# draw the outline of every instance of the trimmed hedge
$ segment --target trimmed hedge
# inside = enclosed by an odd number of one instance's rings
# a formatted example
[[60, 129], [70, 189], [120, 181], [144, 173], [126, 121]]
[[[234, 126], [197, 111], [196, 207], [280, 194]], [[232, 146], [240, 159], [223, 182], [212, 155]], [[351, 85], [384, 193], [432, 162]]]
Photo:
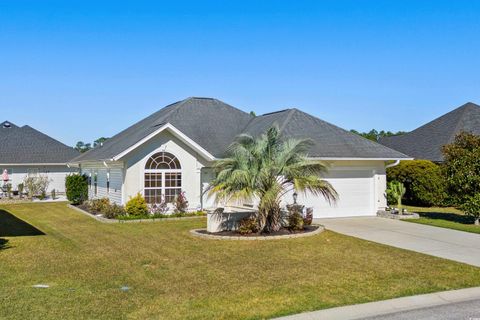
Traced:
[[76, 205], [81, 204], [88, 199], [88, 177], [85, 175], [76, 174], [72, 174], [67, 176], [65, 182], [67, 199], [72, 202], [72, 204]]
[[414, 160], [412, 161], [403, 161], [397, 166], [387, 169], [387, 181], [398, 181], [404, 184], [406, 192], [403, 198], [405, 204], [420, 206], [442, 206], [447, 196], [446, 189], [446, 181], [443, 174], [442, 169], [439, 165], [427, 160]]

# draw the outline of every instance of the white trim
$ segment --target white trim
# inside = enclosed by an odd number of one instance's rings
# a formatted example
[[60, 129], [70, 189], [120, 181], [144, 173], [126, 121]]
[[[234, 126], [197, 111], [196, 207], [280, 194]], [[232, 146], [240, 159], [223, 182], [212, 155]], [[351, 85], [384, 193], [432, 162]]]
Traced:
[[414, 158], [371, 158], [351, 157], [346, 157], [342, 158], [336, 157], [308, 157], [308, 160], [325, 160], [346, 161], [359, 161], [363, 160], [374, 161], [388, 161], [393, 160], [391, 161], [404, 160], [414, 160]]
[[124, 156], [148, 141], [166, 129], [170, 131], [181, 140], [195, 149], [207, 159], [211, 161], [216, 158], [198, 144], [183, 133], [179, 130], [169, 123], [166, 124], [125, 150], [112, 158], [112, 161], [117, 161], [124, 157]]
[[68, 163], [0, 163], [0, 166], [68, 166]]

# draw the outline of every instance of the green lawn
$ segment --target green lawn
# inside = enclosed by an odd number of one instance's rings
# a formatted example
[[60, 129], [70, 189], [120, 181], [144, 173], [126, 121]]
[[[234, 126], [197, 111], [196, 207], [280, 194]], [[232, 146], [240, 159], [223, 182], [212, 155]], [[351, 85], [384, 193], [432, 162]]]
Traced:
[[[103, 224], [66, 207], [65, 203], [51, 204], [27, 204], [3, 206], [0, 215], [0, 262], [0, 319], [213, 319], [259, 319], [305, 311], [403, 296], [480, 285], [480, 269], [474, 267], [329, 232], [306, 238], [268, 241], [221, 241], [207, 240], [191, 237], [188, 230], [205, 226], [206, 219], [144, 223]], [[49, 284], [49, 289], [31, 288], [36, 284]], [[119, 289], [123, 286], [131, 287], [125, 292]]]
[[464, 215], [460, 210], [453, 208], [429, 207], [430, 208], [422, 207], [417, 207], [407, 206], [408, 210], [412, 212], [417, 212], [421, 217], [420, 219], [416, 219], [404, 220], [410, 222], [423, 224], [452, 229], [474, 233], [480, 233], [480, 226], [474, 225], [474, 218]]

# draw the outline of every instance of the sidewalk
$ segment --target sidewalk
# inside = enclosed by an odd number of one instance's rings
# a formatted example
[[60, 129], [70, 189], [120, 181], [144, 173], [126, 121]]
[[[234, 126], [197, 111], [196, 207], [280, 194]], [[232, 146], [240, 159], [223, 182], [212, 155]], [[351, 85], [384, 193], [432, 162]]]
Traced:
[[456, 290], [439, 292], [430, 294], [419, 295], [361, 304], [334, 308], [304, 313], [278, 318], [276, 320], [312, 320], [316, 319], [327, 320], [350, 320], [383, 315], [393, 313], [449, 304], [480, 299], [480, 287], [471, 288]]

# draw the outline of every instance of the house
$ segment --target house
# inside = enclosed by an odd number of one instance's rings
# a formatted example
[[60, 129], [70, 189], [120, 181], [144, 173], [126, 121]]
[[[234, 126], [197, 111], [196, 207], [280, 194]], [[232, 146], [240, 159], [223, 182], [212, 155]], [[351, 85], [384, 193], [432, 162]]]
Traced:
[[[257, 116], [253, 116], [216, 99], [208, 98], [189, 98], [167, 106], [109, 139], [102, 145], [83, 154], [71, 161], [71, 165], [78, 166], [83, 174], [89, 175], [89, 198], [107, 197], [113, 202], [124, 204], [132, 196], [139, 192], [144, 195], [148, 203], [159, 203], [164, 195], [167, 202], [172, 202], [181, 191], [185, 191], [191, 208], [209, 208], [214, 206], [213, 199], [207, 197], [203, 192], [214, 177], [213, 162], [223, 156], [227, 148], [239, 134], [246, 133], [257, 136], [263, 133], [274, 124], [278, 126], [283, 137], [310, 138], [314, 143], [309, 153], [310, 158], [323, 160], [331, 167], [325, 179], [329, 180], [340, 195], [337, 205], [330, 205], [324, 199], [311, 196], [303, 197], [299, 196], [298, 201], [313, 207], [315, 217], [327, 217], [375, 215], [378, 210], [386, 206], [385, 192], [386, 186], [385, 166], [410, 157], [344, 130], [297, 109], [289, 109]], [[284, 201], [291, 202], [290, 194]]]
[[42, 133], [27, 125], [20, 127], [9, 121], [4, 121], [0, 126], [0, 167], [1, 171], [7, 170], [13, 190], [17, 190], [18, 184], [22, 183], [25, 177], [29, 174], [37, 174], [46, 175], [50, 181], [48, 189], [49, 192], [54, 189], [60, 193], [65, 192], [65, 177], [73, 171], [77, 171], [77, 169], [68, 167], [67, 163], [79, 154], [76, 150]]
[[414, 158], [428, 160], [439, 163], [443, 161], [442, 146], [453, 142], [456, 135], [463, 131], [475, 134], [480, 136], [480, 105], [469, 102], [456, 109], [406, 134], [396, 136], [380, 138], [379, 142], [388, 147], [397, 150]]

